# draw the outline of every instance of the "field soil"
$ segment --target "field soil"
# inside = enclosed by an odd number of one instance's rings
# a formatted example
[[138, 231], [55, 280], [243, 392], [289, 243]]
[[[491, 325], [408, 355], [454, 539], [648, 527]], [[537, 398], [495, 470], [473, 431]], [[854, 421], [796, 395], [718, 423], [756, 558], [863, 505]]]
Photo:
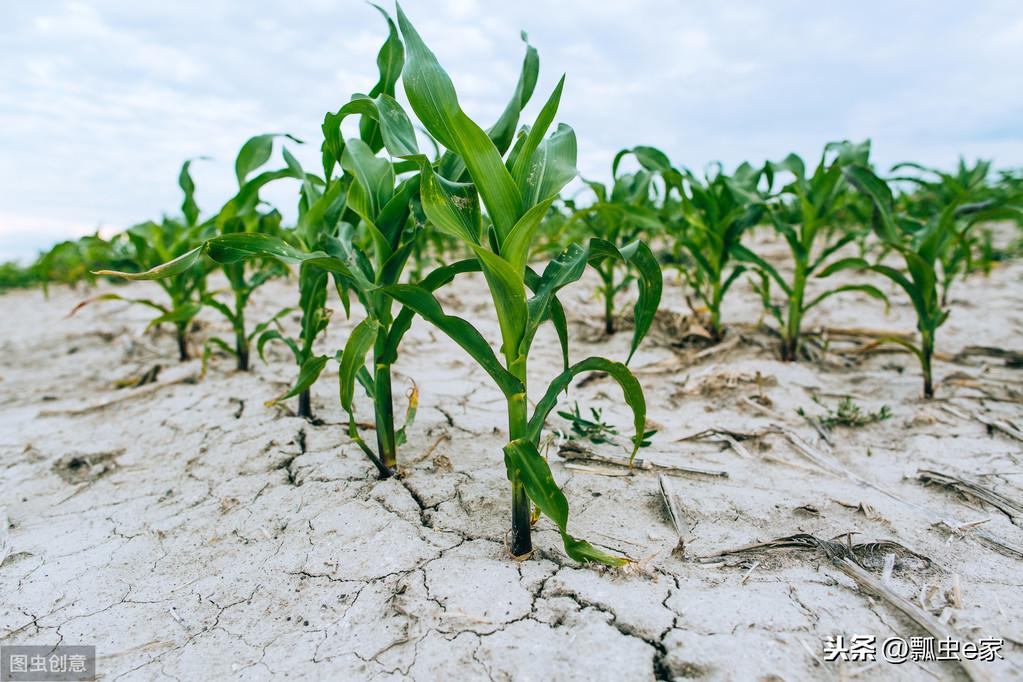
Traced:
[[[635, 561], [620, 571], [576, 564], [566, 557], [554, 524], [542, 517], [534, 527], [534, 555], [518, 562], [506, 550], [510, 497], [501, 448], [506, 441], [505, 403], [486, 375], [454, 344], [417, 319], [396, 367], [397, 414], [414, 382], [419, 392], [419, 413], [400, 452], [401, 476], [384, 482], [346, 434], [333, 361], [313, 390], [314, 423], [294, 416], [295, 400], [267, 408], [264, 402], [287, 389], [296, 369], [284, 346], [271, 344], [250, 372], [234, 372], [232, 359], [215, 353], [203, 378], [199, 360], [180, 363], [170, 330], [146, 331], [147, 310], [104, 301], [65, 316], [82, 298], [110, 291], [159, 297], [152, 284], [16, 291], [0, 296], [0, 518], [0, 644], [95, 644], [101, 679], [632, 680], [960, 680], [969, 673], [956, 662], [825, 661], [827, 638], [870, 636], [882, 641], [928, 635], [895, 604], [901, 599], [961, 640], [1003, 639], [998, 660], [973, 664], [975, 679], [1023, 679], [1023, 390], [1019, 360], [995, 349], [1023, 351], [1023, 263], [1008, 263], [953, 287], [950, 318], [938, 335], [937, 399], [924, 401], [917, 359], [896, 347], [871, 345], [877, 335], [914, 332], [914, 314], [903, 294], [888, 287], [893, 306], [849, 292], [831, 299], [811, 313], [804, 328], [823, 332], [799, 363], [782, 363], [758, 298], [745, 280], [737, 284], [723, 312], [729, 331], [721, 344], [709, 345], [671, 272], [654, 330], [631, 362], [645, 389], [654, 439], [639, 455], [653, 469], [568, 460], [557, 436], [545, 443], [552, 470], [570, 500], [570, 532]], [[626, 314], [616, 335], [605, 337], [590, 279], [565, 292], [574, 361], [595, 354], [625, 360], [631, 328]], [[621, 443], [576, 444], [601, 455], [625, 456], [630, 417], [615, 383], [598, 375], [576, 380], [559, 409], [596, 407], [622, 434]], [[440, 295], [448, 311], [479, 323], [490, 339], [498, 328], [481, 277], [465, 276]], [[530, 397], [536, 401], [561, 367], [557, 339], [548, 326], [537, 339], [530, 367]], [[295, 281], [277, 280], [256, 292], [248, 319], [257, 322], [298, 301]], [[889, 407], [891, 417], [856, 428], [811, 423], [847, 395], [867, 414]], [[354, 325], [333, 298], [334, 318], [321, 346], [331, 356]], [[194, 342], [229, 331], [214, 310], [201, 314]], [[358, 417], [371, 443], [372, 411], [360, 392]], [[850, 561], [888, 592], [881, 596], [851, 575]], [[756, 248], [779, 259], [784, 245], [761, 236]], [[545, 434], [569, 430], [569, 421], [552, 414]], [[791, 536], [797, 539], [737, 553], [732, 550]], [[680, 528], [672, 525], [662, 488], [673, 499]], [[299, 319], [291, 313], [281, 323], [294, 333]]]

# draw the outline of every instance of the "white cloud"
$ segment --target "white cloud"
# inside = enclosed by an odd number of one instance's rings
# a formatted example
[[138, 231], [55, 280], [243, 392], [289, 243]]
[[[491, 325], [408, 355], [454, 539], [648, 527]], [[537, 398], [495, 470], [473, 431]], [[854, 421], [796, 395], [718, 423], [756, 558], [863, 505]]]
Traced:
[[[524, 28], [541, 55], [541, 77], [526, 116], [531, 118], [563, 72], [568, 76], [560, 117], [578, 129], [581, 169], [587, 177], [606, 178], [615, 150], [644, 143], [662, 147], [677, 164], [698, 168], [717, 158], [729, 164], [780, 157], [793, 150], [813, 158], [828, 139], [873, 137], [881, 165], [909, 158], [932, 164], [951, 164], [958, 155], [994, 157], [1000, 166], [1023, 164], [1023, 90], [1015, 86], [1023, 66], [1023, 7], [1011, 0], [989, 0], [969, 4], [756, 2], [702, 3], [665, 0], [484, 3], [473, 0], [407, 0], [405, 10], [451, 74], [467, 111], [487, 124], [505, 107], [524, 53], [517, 32]], [[0, 69], [5, 75], [0, 111], [0, 253], [25, 251], [102, 223], [112, 229], [175, 210], [181, 201], [175, 180], [182, 159], [205, 154], [216, 160], [194, 167], [200, 205], [213, 211], [231, 192], [233, 155], [248, 135], [285, 129], [309, 141], [295, 152], [304, 163], [318, 168], [319, 125], [326, 110], [336, 110], [352, 92], [366, 92], [376, 80], [375, 56], [387, 30], [379, 14], [365, 3], [337, 0], [294, 3], [214, 3], [197, 0], [161, 4], [106, 0], [94, 2], [16, 3], [7, 8], [0, 29]], [[36, 243], [27, 246], [25, 229], [9, 225], [35, 225]], [[289, 187], [272, 192], [291, 211]]]

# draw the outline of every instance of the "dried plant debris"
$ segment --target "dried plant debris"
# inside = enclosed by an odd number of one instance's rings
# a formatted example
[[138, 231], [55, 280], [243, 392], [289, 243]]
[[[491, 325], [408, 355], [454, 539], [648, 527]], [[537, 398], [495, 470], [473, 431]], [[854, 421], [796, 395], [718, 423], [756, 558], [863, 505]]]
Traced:
[[976, 421], [985, 426], [990, 434], [997, 431], [1002, 433], [1018, 441], [1023, 441], [1023, 428], [1006, 419], [991, 418], [961, 405], [954, 406], [947, 404], [942, 404], [941, 409], [958, 418], [969, 421], [970, 420]]
[[942, 378], [942, 384], [951, 387], [967, 389], [975, 394], [965, 393], [956, 396], [966, 399], [1013, 403], [1023, 403], [1023, 390], [1014, 387], [1008, 378], [1002, 377], [992, 377], [982, 378], [974, 376], [966, 372], [954, 372]]
[[76, 484], [92, 482], [108, 474], [117, 468], [116, 458], [124, 453], [124, 448], [116, 451], [110, 452], [83, 454], [69, 454], [62, 457], [54, 463], [53, 470], [61, 479], [70, 484]]
[[570, 461], [608, 464], [636, 470], [650, 471], [656, 469], [671, 474], [693, 474], [726, 478], [730, 475], [727, 471], [662, 463], [640, 458], [631, 458], [623, 455], [598, 453], [574, 441], [568, 441], [559, 448], [558, 455], [563, 458]]
[[869, 520], [876, 521], [890, 527], [890, 522], [871, 505], [865, 502], [852, 503], [839, 500], [833, 500], [838, 504], [846, 508], [854, 510], [860, 513]]
[[678, 537], [678, 542], [674, 551], [682, 556], [685, 556], [686, 547], [692, 540], [691, 532], [696, 524], [690, 511], [684, 504], [681, 498], [668, 478], [662, 474], [658, 478], [661, 496], [668, 514], [669, 519]]
[[855, 543], [851, 541], [852, 533], [838, 536], [834, 539], [824, 540], [808, 533], [800, 533], [760, 543], [754, 543], [701, 556], [699, 560], [703, 562], [713, 562], [726, 556], [779, 549], [796, 549], [821, 553], [833, 561], [848, 559], [857, 565], [870, 570], [882, 570], [884, 563], [884, 555], [891, 553], [905, 565], [919, 570], [933, 567], [933, 561], [928, 557], [912, 550], [895, 541], [878, 541]]
[[693, 386], [686, 388], [685, 393], [692, 394], [698, 394], [702, 396], [712, 396], [722, 392], [755, 387], [758, 395], [763, 395], [763, 389], [777, 386], [777, 380], [775, 376], [764, 375], [759, 372], [748, 372], [722, 371], [703, 375]]
[[1004, 360], [1006, 367], [1019, 368], [1023, 367], [1023, 352], [995, 347], [973, 345], [964, 348], [953, 357], [956, 362], [963, 362], [978, 356], [984, 358], [995, 358]]
[[116, 388], [135, 388], [156, 382], [162, 367], [160, 364], [156, 364], [146, 371], [114, 382]]
[[0, 506], [0, 566], [2, 566], [7, 557], [11, 552], [11, 545], [9, 539], [9, 527], [10, 525], [6, 509]]
[[[891, 589], [884, 581], [876, 578], [848, 557], [835, 561], [836, 566], [855, 581], [861, 589], [877, 596], [912, 620], [920, 628], [936, 639], [951, 639], [959, 640], [963, 638], [943, 621], [903, 597]], [[987, 681], [991, 678], [978, 662], [964, 657], [956, 659], [965, 674], [976, 682]]]
[[1005, 514], [1014, 525], [1018, 525], [1023, 519], [1023, 503], [1005, 496], [988, 487], [949, 473], [932, 470], [921, 470], [916, 474], [919, 480], [926, 484], [936, 484], [953, 489], [963, 495], [990, 505]]

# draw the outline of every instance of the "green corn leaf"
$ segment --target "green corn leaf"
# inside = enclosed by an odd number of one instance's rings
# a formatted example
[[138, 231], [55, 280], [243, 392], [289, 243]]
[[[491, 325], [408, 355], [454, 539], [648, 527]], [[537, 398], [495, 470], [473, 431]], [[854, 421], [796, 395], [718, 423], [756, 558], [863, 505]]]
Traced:
[[441, 306], [432, 293], [426, 289], [415, 285], [400, 284], [383, 287], [382, 291], [413, 311], [447, 335], [468, 353], [495, 381], [504, 394], [508, 396], [524, 392], [524, 387], [518, 379], [502, 366], [492, 348], [483, 336], [467, 321], [458, 317], [445, 314]]
[[290, 167], [273, 171], [266, 171], [245, 182], [237, 194], [228, 201], [221, 209], [214, 221], [217, 228], [222, 232], [232, 231], [229, 227], [230, 222], [253, 212], [260, 201], [259, 192], [268, 184], [277, 180], [287, 178], [296, 178], [301, 180], [303, 176], [296, 175], [295, 171]]
[[397, 28], [388, 13], [378, 5], [371, 3], [383, 16], [388, 26], [388, 36], [384, 44], [379, 51], [376, 60], [380, 77], [377, 83], [370, 92], [370, 96], [376, 96], [382, 93], [394, 95], [396, 83], [400, 76], [404, 60], [404, 49], [399, 37]]
[[627, 362], [631, 359], [653, 322], [661, 297], [663, 285], [663, 278], [658, 261], [647, 245], [641, 241], [636, 241], [620, 249], [605, 240], [595, 238], [590, 241], [589, 250], [590, 261], [608, 258], [616, 258], [635, 268], [639, 275], [637, 282], [639, 294], [634, 309], [634, 331]]
[[559, 394], [565, 390], [574, 377], [583, 372], [596, 371], [603, 371], [613, 378], [622, 389], [626, 402], [632, 410], [634, 421], [634, 431], [632, 457], [637, 453], [642, 443], [645, 430], [646, 406], [642, 388], [636, 378], [626, 365], [599, 357], [590, 357], [571, 366], [551, 382], [543, 398], [538, 402], [533, 415], [529, 421], [527, 433], [529, 440], [535, 445], [539, 443], [540, 437], [546, 418], [556, 405]]
[[318, 197], [299, 217], [296, 228], [307, 248], [314, 248], [325, 235], [329, 234], [335, 229], [337, 217], [344, 203], [343, 186], [339, 181], [330, 185], [323, 194]]
[[923, 363], [923, 352], [920, 346], [902, 338], [896, 337], [884, 337], [877, 339], [876, 343], [892, 343], [903, 347], [912, 353]]
[[867, 284], [852, 284], [848, 285], [843, 285], [820, 294], [808, 303], [804, 305], [804, 311], [809, 310], [828, 298], [842, 292], [857, 291], [864, 293], [872, 297], [883, 301], [887, 310], [889, 303], [887, 296], [875, 286]]
[[376, 217], [374, 221], [380, 231], [389, 242], [391, 250], [397, 249], [411, 213], [411, 202], [419, 194], [421, 176], [415, 175], [401, 182], [394, 192], [393, 197], [389, 200]]
[[203, 296], [201, 300], [203, 304], [216, 310], [222, 314], [231, 324], [233, 326], [237, 326], [237, 318], [234, 311], [227, 305], [215, 299], [213, 293], [210, 293]]
[[521, 196], [494, 143], [486, 133], [461, 110], [454, 87], [449, 77], [398, 6], [398, 22], [408, 52], [403, 71], [404, 85], [410, 104], [429, 133], [446, 147], [460, 156], [465, 163], [493, 222], [501, 244], [519, 217], [522, 201]]
[[205, 377], [206, 371], [208, 366], [209, 358], [212, 356], [214, 347], [218, 348], [224, 352], [231, 356], [237, 356], [235, 349], [225, 341], [217, 337], [210, 337], [204, 342], [201, 363], [200, 378]]
[[339, 379], [340, 401], [344, 409], [350, 413], [353, 409], [354, 391], [354, 386], [359, 369], [364, 369], [366, 355], [372, 347], [376, 337], [378, 323], [368, 319], [360, 323], [353, 329], [343, 350], [339, 352]]
[[244, 187], [249, 174], [270, 160], [274, 138], [285, 137], [299, 143], [300, 140], [286, 133], [278, 133], [276, 134], [265, 134], [252, 137], [242, 146], [236, 159], [235, 166], [236, 177], [240, 188]]
[[[418, 155], [419, 151], [414, 128], [403, 108], [390, 94], [382, 93], [372, 98], [362, 95], [356, 95], [336, 112], [326, 114], [321, 127], [324, 137], [324, 141], [321, 146], [325, 177], [329, 179], [336, 164], [340, 163], [344, 153], [345, 143], [342, 137], [341, 124], [349, 115], [359, 115], [364, 119], [369, 118], [377, 123], [384, 147], [391, 156], [401, 158]], [[374, 145], [367, 143], [372, 150]]]
[[[261, 322], [254, 327], [250, 333], [248, 338], [251, 339], [255, 338], [266, 330], [272, 325], [277, 324], [279, 320], [294, 311], [295, 309], [291, 307], [286, 307], [279, 310], [268, 319]], [[300, 288], [300, 296], [302, 291]]]
[[214, 261], [224, 264], [230, 264], [253, 258], [272, 258], [289, 265], [302, 263], [314, 266], [359, 282], [369, 290], [373, 289], [374, 285], [359, 273], [359, 268], [353, 267], [350, 261], [331, 256], [321, 251], [303, 252], [291, 246], [278, 237], [260, 233], [230, 233], [208, 240], [202, 247]]
[[929, 314], [929, 307], [925, 298], [919, 287], [901, 272], [889, 266], [879, 264], [871, 265], [869, 269], [886, 277], [903, 289], [909, 296], [920, 319], [926, 319]]
[[[419, 282], [417, 286], [427, 291], [431, 292], [451, 282], [455, 276], [468, 272], [479, 272], [481, 268], [479, 261], [474, 258], [459, 261], [436, 269]], [[392, 364], [397, 361], [397, 350], [402, 338], [411, 326], [415, 313], [410, 307], [403, 307], [395, 317], [391, 325], [384, 353], [378, 356], [377, 361], [387, 364]]]
[[300, 350], [293, 340], [284, 336], [277, 329], [270, 329], [260, 333], [257, 339], [257, 353], [262, 361], [266, 362], [264, 351], [266, 345], [269, 341], [276, 340], [283, 342], [288, 346], [297, 362], [301, 356]]
[[585, 269], [589, 254], [588, 250], [573, 244], [547, 264], [537, 284], [533, 289], [534, 293], [527, 303], [529, 322], [520, 354], [527, 354], [534, 337], [542, 322], [549, 317], [549, 309], [557, 292], [565, 286], [580, 279]]
[[199, 302], [189, 302], [178, 306], [164, 313], [150, 321], [147, 325], [146, 330], [147, 331], [163, 323], [186, 323], [194, 318], [202, 310], [202, 304]]
[[[395, 87], [404, 63], [404, 48], [400, 40], [396, 26], [386, 11], [378, 5], [371, 3], [374, 8], [378, 10], [385, 20], [388, 26], [388, 36], [378, 52], [376, 60], [379, 74], [379, 79], [370, 92], [370, 97], [376, 97], [382, 93], [393, 97], [395, 93]], [[374, 152], [378, 151], [383, 143], [380, 132], [380, 125], [378, 121], [364, 116], [360, 121], [360, 136], [371, 148]]]
[[592, 561], [612, 566], [622, 566], [629, 563], [628, 559], [600, 551], [585, 541], [574, 538], [567, 531], [569, 511], [567, 499], [554, 480], [550, 468], [533, 443], [525, 439], [516, 439], [504, 446], [505, 461], [509, 479], [522, 484], [528, 497], [543, 513], [556, 523], [562, 536], [566, 552], [572, 559], [585, 563]]
[[661, 151], [651, 146], [637, 146], [632, 148], [619, 151], [614, 158], [612, 165], [612, 177], [617, 179], [620, 162], [627, 155], [633, 155], [644, 169], [666, 175], [677, 172], [671, 165], [669, 158]]
[[542, 141], [531, 156], [523, 178], [523, 183], [519, 188], [523, 208], [529, 208], [549, 198], [555, 197], [578, 173], [576, 166], [577, 146], [574, 130], [569, 125], [559, 124], [557, 130], [548, 138]]
[[488, 134], [500, 154], [504, 154], [512, 142], [521, 112], [530, 100], [535, 89], [539, 70], [539, 58], [537, 52], [533, 46], [529, 44], [527, 33], [521, 32], [521, 39], [526, 45], [526, 52], [516, 87], [512, 97], [496, 123], [489, 129]]
[[865, 259], [857, 257], [848, 257], [833, 262], [815, 276], [818, 278], [826, 278], [840, 271], [849, 270], [866, 270], [871, 268], [870, 264]]
[[748, 270], [745, 265], [737, 265], [730, 274], [724, 281], [721, 286], [721, 296], [723, 296], [740, 276]]
[[[81, 301], [72, 308], [65, 317], [70, 318], [83, 308], [93, 303], [102, 301], [115, 300], [133, 304], [141, 305], [152, 308], [163, 313], [167, 312], [166, 306], [155, 302], [149, 299], [133, 298], [125, 297], [115, 293], [105, 293]], [[117, 273], [103, 271], [95, 274], [119, 274]]]
[[109, 270], [101, 270], [93, 272], [94, 275], [113, 276], [135, 281], [142, 280], [154, 280], [176, 276], [188, 270], [198, 261], [201, 255], [202, 247], [197, 247], [172, 260], [140, 273], [134, 273]]
[[195, 189], [195, 185], [190, 173], [190, 167], [192, 159], [184, 161], [179, 174], [179, 185], [184, 194], [184, 198], [181, 208], [187, 224], [190, 227], [195, 225], [197, 221], [199, 213], [199, 208], [194, 198]]
[[849, 165], [841, 169], [847, 180], [861, 192], [869, 197], [880, 219], [879, 223], [875, 223], [881, 238], [889, 242], [899, 242], [898, 231], [893, 213], [893, 199], [891, 191], [887, 184], [866, 167], [858, 165]]
[[311, 357], [301, 365], [298, 377], [294, 386], [286, 392], [264, 403], [266, 407], [271, 407], [282, 401], [296, 396], [312, 386], [318, 378], [324, 369], [329, 358], [324, 355]]
[[440, 231], [460, 239], [469, 244], [476, 245], [480, 244], [482, 233], [482, 218], [476, 188], [470, 184], [452, 182], [436, 174], [429, 166], [425, 166], [422, 171], [421, 184], [421, 198], [423, 209], [434, 226]]
[[[500, 155], [504, 156], [515, 136], [516, 127], [522, 110], [531, 98], [535, 88], [539, 69], [539, 59], [536, 50], [529, 44], [527, 35], [522, 31], [521, 38], [526, 44], [526, 52], [515, 91], [498, 121], [486, 132], [493, 142]], [[438, 166], [439, 175], [451, 179], [461, 179], [465, 172], [465, 161], [454, 153], [449, 151], [443, 155]], [[515, 155], [513, 150], [509, 163]], [[521, 136], [517, 144], [522, 142]]]
[[527, 327], [529, 315], [526, 301], [524, 281], [521, 273], [515, 271], [506, 260], [480, 246], [470, 245], [481, 263], [482, 271], [489, 286], [496, 311], [504, 344], [502, 350], [510, 362], [522, 354], [520, 346]]
[[365, 367], [361, 367], [356, 374], [356, 380], [363, 388], [370, 402], [376, 403], [376, 389], [373, 376]]
[[537, 230], [546, 216], [555, 197], [551, 197], [534, 206], [523, 215], [516, 224], [501, 247], [501, 255], [510, 263], [513, 270], [517, 273], [523, 273], [528, 259], [530, 246]]
[[776, 282], [786, 295], [791, 295], [791, 288], [772, 265], [746, 247], [737, 244], [733, 249], [733, 254], [738, 260], [753, 264], [764, 276], [769, 278]]
[[[363, 195], [367, 200], [367, 204], [359, 214], [369, 222], [374, 222], [377, 216], [394, 195], [394, 174], [392, 166], [386, 159], [378, 158], [367, 144], [360, 139], [354, 138], [348, 141], [342, 156], [341, 163], [342, 168], [352, 174], [355, 179], [354, 187], [361, 186]], [[349, 203], [355, 211], [359, 209], [350, 198]]]
[[554, 90], [538, 115], [533, 125], [513, 155], [514, 160], [511, 166], [512, 176], [521, 193], [526, 185], [527, 177], [534, 153], [540, 145], [557, 112], [564, 86], [565, 79], [563, 75]]

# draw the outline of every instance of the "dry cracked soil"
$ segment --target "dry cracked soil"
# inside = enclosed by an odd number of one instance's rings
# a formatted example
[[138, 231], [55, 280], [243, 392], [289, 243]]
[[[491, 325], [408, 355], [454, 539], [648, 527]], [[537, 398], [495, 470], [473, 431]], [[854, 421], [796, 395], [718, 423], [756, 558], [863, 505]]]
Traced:
[[[892, 309], [849, 293], [811, 314], [806, 328], [826, 331], [809, 360], [780, 363], [753, 290], [739, 283], [724, 310], [730, 333], [719, 346], [703, 345], [680, 286], [669, 280], [657, 326], [631, 363], [646, 390], [653, 441], [639, 456], [659, 467], [694, 467], [728, 474], [721, 476], [567, 461], [550, 439], [547, 454], [571, 505], [571, 532], [635, 561], [620, 571], [580, 565], [566, 558], [553, 523], [543, 518], [535, 525], [533, 557], [512, 561], [505, 548], [509, 497], [502, 457], [505, 421], [500, 393], [463, 353], [419, 320], [408, 335], [398, 364], [395, 395], [418, 385], [420, 410], [401, 453], [401, 477], [382, 482], [345, 433], [333, 362], [314, 389], [315, 424], [263, 403], [286, 388], [295, 368], [279, 345], [248, 373], [233, 371], [230, 358], [214, 356], [203, 379], [198, 361], [177, 363], [173, 337], [159, 330], [145, 334], [146, 310], [106, 301], [64, 317], [82, 297], [121, 286], [6, 293], [0, 345], [0, 506], [8, 520], [0, 532], [0, 644], [95, 644], [100, 679], [590, 680], [897, 680], [969, 679], [956, 662], [827, 661], [823, 650], [830, 636], [926, 637], [905, 613], [840, 570], [828, 548], [763, 548], [731, 554], [727, 550], [799, 534], [859, 548], [855, 556], [874, 578], [964, 640], [1002, 639], [996, 661], [979, 663], [972, 675], [997, 680], [1021, 679], [1023, 660], [1023, 516], [1008, 503], [1021, 501], [1023, 386], [1013, 360], [990, 350], [1023, 348], [1023, 263], [1010, 263], [953, 288], [951, 319], [939, 333], [938, 400], [921, 400], [919, 371], [911, 355], [870, 347], [871, 330], [913, 332], [912, 308], [892, 289]], [[624, 359], [629, 331], [603, 337], [590, 279], [567, 292], [574, 360], [597, 353]], [[630, 420], [613, 382], [598, 376], [576, 382], [563, 406], [596, 407], [625, 434]], [[468, 275], [441, 296], [447, 308], [497, 334], [482, 280]], [[869, 413], [889, 405], [890, 418], [860, 427], [817, 428], [796, 411], [818, 416], [845, 395]], [[537, 339], [529, 376], [534, 400], [557, 371], [561, 357], [549, 328]], [[260, 320], [296, 299], [294, 281], [274, 281], [257, 292], [249, 319]], [[338, 310], [321, 347], [332, 354], [355, 324]], [[227, 331], [214, 311], [205, 311], [195, 338]], [[663, 480], [681, 518], [676, 532], [664, 502]], [[623, 456], [622, 446], [585, 444], [594, 451]], [[547, 432], [568, 431], [568, 421], [551, 415]], [[781, 245], [764, 239], [758, 248], [780, 255]], [[373, 414], [363, 399], [357, 417], [371, 423]]]

